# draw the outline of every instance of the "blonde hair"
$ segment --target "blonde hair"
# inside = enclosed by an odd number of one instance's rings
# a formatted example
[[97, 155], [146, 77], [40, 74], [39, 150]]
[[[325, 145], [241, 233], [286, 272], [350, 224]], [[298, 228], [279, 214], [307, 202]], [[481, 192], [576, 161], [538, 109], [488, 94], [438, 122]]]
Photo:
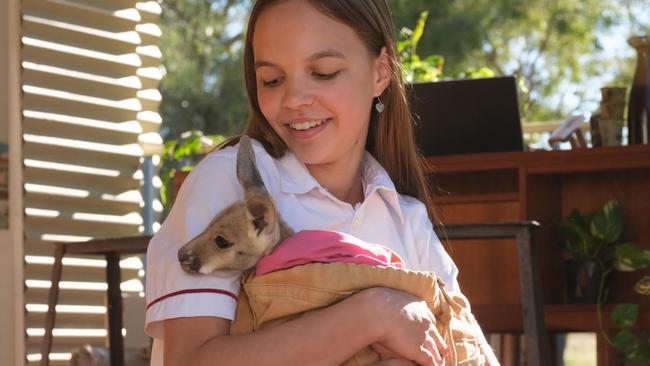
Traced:
[[[426, 162], [416, 151], [413, 128], [413, 121], [405, 93], [400, 64], [397, 55], [394, 27], [388, 6], [384, 0], [305, 0], [324, 14], [354, 29], [372, 54], [378, 56], [385, 46], [391, 69], [391, 81], [380, 97], [385, 106], [384, 112], [378, 114], [371, 105], [371, 120], [366, 145], [366, 149], [385, 169], [394, 183], [398, 192], [417, 198], [426, 205], [430, 220], [436, 225], [440, 223], [433, 208], [432, 196], [425, 173]], [[282, 157], [288, 148], [275, 132], [262, 114], [257, 97], [257, 84], [254, 66], [254, 56], [252, 42], [257, 19], [264, 9], [286, 0], [258, 0], [254, 5], [250, 16], [246, 35], [244, 53], [244, 77], [252, 114], [243, 133], [261, 142], [269, 153], [276, 158]], [[221, 146], [233, 145], [238, 141], [238, 137], [232, 137]]]

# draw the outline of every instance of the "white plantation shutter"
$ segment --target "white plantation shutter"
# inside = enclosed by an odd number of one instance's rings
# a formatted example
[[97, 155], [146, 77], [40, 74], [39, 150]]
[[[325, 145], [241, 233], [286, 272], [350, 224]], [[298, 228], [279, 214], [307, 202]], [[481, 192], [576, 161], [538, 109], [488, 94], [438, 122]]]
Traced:
[[[82, 241], [95, 238], [139, 235], [143, 230], [140, 164], [143, 156], [158, 150], [162, 142], [158, 134], [161, 119], [157, 112], [161, 97], [157, 89], [162, 73], [159, 67], [161, 56], [158, 48], [160, 7], [156, 1], [111, 0], [22, 0], [22, 83], [25, 231], [25, 260], [27, 356], [30, 365], [39, 361], [53, 252], [51, 243], [55, 241]], [[66, 364], [70, 350], [86, 343], [105, 345], [105, 261], [100, 257], [64, 257], [61, 287], [51, 356], [51, 365]], [[121, 260], [123, 291], [141, 293], [142, 261], [136, 257]]]

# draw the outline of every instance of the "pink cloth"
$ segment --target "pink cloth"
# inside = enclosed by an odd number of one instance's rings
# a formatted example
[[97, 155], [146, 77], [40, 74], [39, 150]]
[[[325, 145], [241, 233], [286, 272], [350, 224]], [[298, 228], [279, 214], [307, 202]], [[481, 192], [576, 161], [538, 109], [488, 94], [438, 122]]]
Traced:
[[365, 264], [379, 266], [390, 266], [396, 268], [403, 268], [404, 264], [402, 258], [390, 249], [377, 244], [367, 243], [353, 236], [341, 232], [318, 230], [304, 230], [290, 237], [278, 245], [273, 252], [259, 261], [256, 267], [256, 277], [272, 272], [310, 263], [346, 263]]

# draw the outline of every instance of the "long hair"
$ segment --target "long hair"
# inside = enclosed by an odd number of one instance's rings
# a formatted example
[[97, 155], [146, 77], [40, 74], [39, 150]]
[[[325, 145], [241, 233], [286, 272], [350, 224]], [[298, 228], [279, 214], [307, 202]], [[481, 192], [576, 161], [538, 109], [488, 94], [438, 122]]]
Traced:
[[[328, 16], [350, 27], [356, 32], [372, 54], [379, 56], [384, 46], [390, 63], [391, 75], [390, 83], [379, 98], [386, 105], [383, 113], [377, 113], [371, 104], [371, 119], [365, 148], [385, 169], [394, 183], [398, 192], [417, 198], [426, 205], [430, 220], [436, 225], [440, 223], [433, 208], [432, 196], [425, 173], [425, 161], [417, 152], [414, 138], [412, 118], [405, 93], [400, 64], [398, 60], [394, 28], [390, 11], [385, 0], [308, 0], [312, 6]], [[261, 142], [269, 153], [276, 158], [282, 157], [288, 148], [275, 132], [262, 114], [257, 96], [257, 84], [254, 66], [253, 37], [257, 20], [261, 13], [267, 8], [284, 0], [256, 0], [249, 19], [244, 48], [244, 76], [247, 94], [250, 102], [251, 113], [244, 133]], [[223, 146], [233, 145], [237, 142], [238, 136], [226, 141]]]

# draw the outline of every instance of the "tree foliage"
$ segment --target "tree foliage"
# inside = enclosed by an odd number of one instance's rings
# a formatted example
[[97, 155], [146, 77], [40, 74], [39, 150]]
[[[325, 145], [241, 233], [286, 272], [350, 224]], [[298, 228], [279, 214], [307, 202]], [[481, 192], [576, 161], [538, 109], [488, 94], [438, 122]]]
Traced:
[[[542, 120], [560, 118], [570, 113], [562, 103], [571, 94], [584, 101], [589, 81], [593, 78], [614, 70], [612, 79], [619, 85], [628, 86], [633, 65], [628, 59], [613, 58], [604, 47], [599, 36], [610, 32], [614, 27], [625, 23], [629, 25], [629, 33], [641, 33], [649, 20], [639, 17], [638, 9], [650, 9], [649, 0], [461, 0], [452, 2], [441, 0], [389, 0], [397, 28], [416, 20], [419, 10], [429, 10], [430, 20], [420, 45], [420, 51], [425, 54], [436, 53], [444, 56], [447, 73], [456, 74], [464, 69], [487, 66], [499, 75], [514, 75], [518, 78], [522, 116], [527, 120]], [[568, 89], [569, 84], [578, 85], [577, 91]], [[619, 42], [625, 42], [625, 34]]]
[[[444, 75], [461, 75], [466, 71], [486, 66], [500, 75], [515, 75], [518, 80], [523, 120], [545, 120], [565, 117], [573, 111], [568, 109], [565, 100], [570, 97], [584, 103], [604, 84], [593, 85], [595, 80], [611, 85], [628, 86], [634, 69], [634, 56], [631, 52], [624, 56], [612, 56], [601, 38], [616, 27], [627, 26], [618, 43], [623, 43], [629, 34], [650, 32], [650, 11], [650, 0], [388, 0], [398, 33], [403, 27], [413, 28], [422, 10], [428, 11], [429, 17], [418, 47], [418, 53], [424, 55], [441, 55], [444, 59]], [[175, 138], [186, 130], [197, 129], [209, 134], [229, 135], [241, 131], [249, 112], [243, 87], [241, 57], [243, 36], [242, 32], [252, 0], [163, 0], [161, 49], [167, 74], [161, 85], [163, 126], [162, 133], [165, 138]], [[601, 81], [604, 75], [611, 75], [610, 80]]]
[[239, 132], [248, 114], [248, 109], [243, 88], [241, 52], [243, 37], [242, 25], [250, 5], [250, 0], [163, 0], [161, 23], [163, 35], [161, 39], [161, 46], [166, 74], [161, 86], [161, 92], [163, 99], [160, 109], [164, 121], [161, 132], [165, 138], [175, 138], [187, 130], [194, 129], [212, 133], [230, 134]]

